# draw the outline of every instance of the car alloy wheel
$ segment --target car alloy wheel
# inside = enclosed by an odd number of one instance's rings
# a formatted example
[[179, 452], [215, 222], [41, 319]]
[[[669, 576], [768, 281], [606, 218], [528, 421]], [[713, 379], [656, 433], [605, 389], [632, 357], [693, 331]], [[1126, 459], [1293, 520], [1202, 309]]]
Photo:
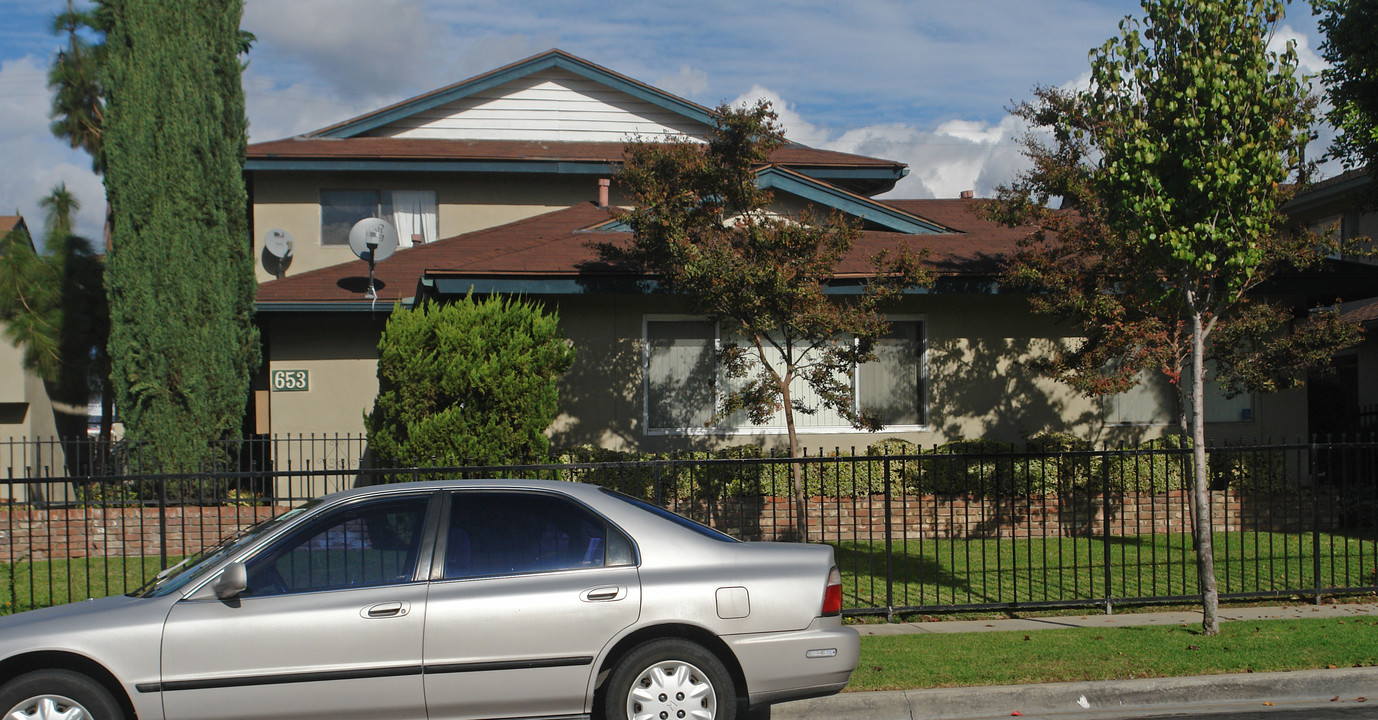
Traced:
[[97, 682], [82, 674], [67, 670], [48, 669], [35, 671], [17, 677], [0, 687], [0, 709], [6, 709], [0, 720], [123, 720], [124, 714], [111, 694]]
[[93, 720], [93, 716], [84, 706], [72, 699], [59, 695], [45, 694], [23, 700], [4, 715], [4, 720]]

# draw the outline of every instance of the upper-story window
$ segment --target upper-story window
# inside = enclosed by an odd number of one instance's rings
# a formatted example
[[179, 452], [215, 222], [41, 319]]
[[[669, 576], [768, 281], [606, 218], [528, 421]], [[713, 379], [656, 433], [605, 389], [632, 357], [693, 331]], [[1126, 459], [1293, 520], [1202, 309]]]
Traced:
[[325, 189], [320, 191], [321, 223], [321, 245], [347, 245], [349, 231], [359, 220], [375, 217], [387, 220], [397, 229], [400, 247], [407, 247], [437, 240], [437, 193], [432, 190]]

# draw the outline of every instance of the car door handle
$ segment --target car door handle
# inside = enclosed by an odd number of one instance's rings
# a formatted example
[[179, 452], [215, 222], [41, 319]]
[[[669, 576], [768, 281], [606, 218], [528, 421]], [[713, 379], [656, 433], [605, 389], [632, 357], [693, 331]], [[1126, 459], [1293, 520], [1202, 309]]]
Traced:
[[606, 586], [587, 590], [581, 593], [580, 599], [585, 602], [606, 602], [619, 600], [626, 596], [626, 588], [619, 586]]
[[364, 609], [361, 613], [362, 616], [369, 619], [376, 619], [405, 616], [409, 610], [408, 604], [403, 602], [389, 602], [374, 605]]

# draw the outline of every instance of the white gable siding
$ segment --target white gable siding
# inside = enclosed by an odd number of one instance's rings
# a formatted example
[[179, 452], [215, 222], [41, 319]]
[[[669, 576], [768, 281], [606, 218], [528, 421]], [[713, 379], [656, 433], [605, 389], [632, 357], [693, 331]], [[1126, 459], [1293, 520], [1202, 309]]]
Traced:
[[685, 134], [698, 140], [706, 137], [709, 128], [673, 112], [558, 68], [552, 68], [414, 115], [369, 132], [373, 136], [432, 139], [621, 142], [636, 136], [651, 138]]

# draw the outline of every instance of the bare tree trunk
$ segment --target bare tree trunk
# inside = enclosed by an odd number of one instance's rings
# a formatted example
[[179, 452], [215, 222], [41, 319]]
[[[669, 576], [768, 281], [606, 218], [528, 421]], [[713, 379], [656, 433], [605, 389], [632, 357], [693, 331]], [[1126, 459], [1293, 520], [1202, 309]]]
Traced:
[[799, 447], [794, 416], [789, 400], [789, 395], [786, 390], [784, 409], [789, 441], [791, 461], [791, 480], [795, 510], [795, 528], [799, 542], [809, 542], [809, 535], [807, 517], [806, 489], [803, 476], [802, 465], [798, 460], [800, 456]]
[[1204, 421], [1204, 330], [1200, 311], [1192, 313], [1192, 359], [1191, 416], [1193, 459], [1193, 492], [1194, 542], [1197, 552], [1197, 569], [1203, 604], [1203, 630], [1208, 636], [1219, 633], [1218, 607], [1218, 593], [1214, 566], [1211, 507], [1206, 457]]

